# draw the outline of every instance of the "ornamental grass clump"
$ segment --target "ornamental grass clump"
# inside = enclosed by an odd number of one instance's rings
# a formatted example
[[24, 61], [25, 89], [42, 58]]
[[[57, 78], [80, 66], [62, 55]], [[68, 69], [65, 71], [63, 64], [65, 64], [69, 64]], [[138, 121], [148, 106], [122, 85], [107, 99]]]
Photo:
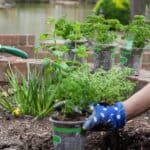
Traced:
[[19, 74], [19, 76], [13, 72], [10, 67], [10, 72], [7, 73], [7, 77], [10, 85], [11, 93], [6, 91], [1, 90], [3, 91], [0, 94], [0, 106], [4, 109], [8, 110], [10, 112], [15, 116], [26, 115], [30, 115], [35, 117], [38, 118], [44, 117], [50, 114], [53, 110], [54, 100], [55, 95], [60, 83], [62, 83], [62, 80], [68, 76], [71, 72], [77, 70], [81, 64], [79, 63], [69, 61], [65, 61], [61, 59], [57, 59], [53, 61], [47, 58], [44, 58], [42, 68], [35, 68], [35, 70], [32, 69], [32, 71], [28, 70], [29, 72], [27, 76], [23, 75], [24, 74]]
[[18, 80], [18, 76], [11, 72], [10, 71], [7, 75], [7, 76], [9, 80], [11, 90], [12, 88], [12, 93], [11, 95], [6, 97], [6, 96], [1, 95], [0, 102], [0, 106], [12, 113], [12, 114], [16, 116], [18, 114], [15, 112], [19, 112], [21, 116], [22, 115], [30, 115], [36, 117], [43, 117], [48, 115], [52, 110], [53, 102], [53, 98], [55, 87], [55, 85], [52, 85], [52, 82], [46, 72], [36, 72], [38, 71], [30, 73], [29, 72], [28, 79], [23, 75], [21, 77], [21, 84]]

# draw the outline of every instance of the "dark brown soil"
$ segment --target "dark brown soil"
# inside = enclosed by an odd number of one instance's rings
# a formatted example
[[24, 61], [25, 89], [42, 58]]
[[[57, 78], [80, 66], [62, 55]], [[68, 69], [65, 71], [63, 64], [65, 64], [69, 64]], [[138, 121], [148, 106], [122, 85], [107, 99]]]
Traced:
[[[51, 125], [48, 117], [43, 119], [44, 120], [39, 120], [33, 121], [33, 118], [32, 118], [28, 116], [21, 118], [15, 118], [11, 116], [11, 114], [6, 113], [8, 112], [1, 111], [0, 114], [0, 150], [53, 150], [53, 147], [51, 137]], [[150, 111], [135, 119], [128, 122], [125, 128], [117, 133], [105, 132], [89, 132], [87, 133], [87, 137], [86, 150], [106, 150], [110, 149], [115, 150], [135, 150], [133, 149], [140, 150], [149, 150], [150, 148]]]
[[51, 129], [49, 120], [46, 118], [42, 120], [39, 120], [33, 121], [33, 118], [27, 116], [23, 118], [14, 118], [9, 114], [5, 112], [1, 112], [0, 115], [0, 150], [53, 150], [52, 146], [50, 129]]

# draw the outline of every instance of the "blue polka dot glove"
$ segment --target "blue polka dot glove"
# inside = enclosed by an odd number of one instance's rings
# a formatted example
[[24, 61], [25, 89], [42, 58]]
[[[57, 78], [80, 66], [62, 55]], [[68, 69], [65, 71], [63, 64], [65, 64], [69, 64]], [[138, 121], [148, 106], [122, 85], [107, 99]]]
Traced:
[[96, 126], [100, 127], [98, 128], [105, 127], [114, 130], [121, 128], [125, 125], [126, 121], [126, 117], [125, 110], [121, 102], [118, 102], [111, 106], [110, 106], [102, 104], [97, 104], [95, 107], [94, 105], [90, 106], [90, 109], [93, 111], [91, 116], [87, 119], [83, 125], [83, 129], [86, 130], [90, 130]]

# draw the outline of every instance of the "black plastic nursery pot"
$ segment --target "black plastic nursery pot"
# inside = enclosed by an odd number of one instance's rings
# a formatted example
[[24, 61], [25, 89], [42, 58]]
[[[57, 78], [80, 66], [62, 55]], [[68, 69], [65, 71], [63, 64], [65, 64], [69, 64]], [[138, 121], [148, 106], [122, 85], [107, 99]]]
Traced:
[[68, 54], [67, 59], [70, 61], [76, 61], [82, 63], [86, 62], [86, 58], [84, 57], [78, 57], [76, 54], [75, 50], [73, 49], [71, 49], [69, 50], [67, 56]]
[[142, 47], [140, 50], [140, 48], [136, 49], [132, 49], [128, 50], [129, 49], [122, 48], [121, 51], [120, 64], [124, 66], [126, 66], [132, 68], [133, 68], [134, 71], [133, 74], [134, 75], [138, 76], [141, 68], [142, 62], [142, 57], [143, 51]]
[[94, 70], [99, 69], [97, 68], [102, 68], [107, 71], [108, 70], [111, 68], [114, 62], [114, 50], [115, 46], [113, 45], [106, 45], [104, 46], [96, 47], [96, 50], [94, 52]]
[[82, 63], [86, 61], [86, 59], [82, 57], [78, 57], [76, 54], [75, 48], [76, 46], [85, 45], [87, 44], [87, 41], [85, 40], [78, 40], [76, 41], [68, 41], [64, 44], [68, 47], [69, 51], [67, 52], [67, 56], [66, 54], [65, 58], [71, 61], [78, 61]]
[[54, 149], [57, 150], [84, 150], [86, 141], [86, 139], [85, 135], [82, 130], [82, 126], [84, 121], [60, 121], [56, 120], [51, 117], [50, 120], [51, 124], [52, 122], [53, 141]]

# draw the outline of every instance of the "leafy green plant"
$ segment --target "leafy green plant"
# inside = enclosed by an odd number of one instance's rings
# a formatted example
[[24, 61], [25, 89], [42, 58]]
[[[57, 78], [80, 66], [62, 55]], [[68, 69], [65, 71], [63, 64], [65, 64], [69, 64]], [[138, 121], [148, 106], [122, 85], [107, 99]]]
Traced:
[[96, 95], [99, 93], [95, 93], [96, 89], [96, 86], [90, 84], [90, 78], [89, 71], [85, 68], [82, 67], [76, 71], [72, 72], [68, 77], [64, 79], [60, 85], [56, 94], [56, 99], [57, 101], [61, 101], [65, 100], [66, 101], [65, 106], [63, 110], [64, 115], [65, 114], [69, 114], [73, 112], [73, 108], [78, 107], [78, 109], [83, 110], [88, 104], [92, 103], [95, 94]]
[[[68, 20], [64, 17], [63, 17], [56, 20], [52, 18], [49, 19], [48, 22], [49, 23], [51, 28], [49, 33], [45, 33], [40, 36], [40, 40], [43, 42], [47, 40], [53, 39], [54, 40], [54, 44], [50, 45], [43, 45], [46, 46], [42, 48], [47, 49], [53, 54], [53, 55], [59, 58], [60, 58], [60, 55], [62, 59], [67, 59], [71, 56], [65, 57], [63, 57], [70, 53], [76, 57], [82, 57], [82, 58], [87, 56], [87, 48], [84, 44], [85, 40], [83, 40], [83, 35], [81, 31], [81, 23], [77, 22], [70, 21]], [[56, 38], [59, 38], [65, 40], [65, 44], [63, 45], [57, 45], [56, 42]], [[83, 50], [83, 52], [80, 51]], [[81, 54], [82, 52], [82, 56]]]
[[[90, 15], [86, 17], [86, 19], [85, 23], [90, 23], [90, 25], [99, 23], [102, 24], [109, 25], [110, 26], [110, 30], [119, 31], [123, 28], [123, 26], [118, 19], [107, 19], [102, 15]], [[84, 23], [83, 26], [85, 25]]]
[[74, 22], [70, 21], [63, 17], [64, 18], [61, 18], [57, 20], [56, 19], [55, 26], [55, 31], [56, 35], [62, 37], [64, 39], [68, 39], [72, 41], [78, 40], [82, 38], [82, 35], [80, 31], [80, 23], [78, 22]]
[[91, 15], [93, 16], [88, 16], [85, 22], [83, 23], [81, 28], [84, 36], [90, 41], [97, 47], [100, 47], [100, 45], [111, 44], [113, 43], [116, 38], [116, 33], [113, 31], [120, 27], [122, 25], [118, 22], [120, 21], [112, 20], [107, 20], [103, 17], [101, 16]]
[[40, 38], [40, 40], [45, 40], [51, 38], [56, 40], [56, 37], [59, 38], [63, 39], [68, 40], [74, 41], [79, 40], [83, 37], [81, 32], [80, 25], [81, 27], [81, 23], [79, 22], [75, 22], [68, 20], [64, 17], [58, 19], [57, 20], [53, 18], [49, 18], [48, 21], [49, 26], [50, 24], [50, 31], [41, 35]]
[[125, 32], [126, 30], [124, 38], [129, 39], [130, 37], [130, 39], [133, 43], [132, 47], [135, 48], [144, 48], [146, 45], [150, 40], [150, 26], [147, 22], [146, 24], [145, 18], [144, 16], [136, 15], [131, 23], [127, 26], [126, 27]]
[[110, 26], [110, 30], [115, 31], [123, 31], [124, 30], [124, 26], [122, 25], [118, 19], [106, 19], [105, 24]]
[[134, 88], [136, 84], [128, 80], [127, 79], [128, 76], [131, 75], [133, 70], [128, 68], [123, 68], [125, 69], [119, 68], [113, 68], [107, 72], [103, 73], [103, 76], [100, 81], [96, 81], [99, 82], [98, 90], [101, 92], [101, 100], [109, 104], [113, 104], [114, 102], [121, 101], [125, 99], [129, 96], [134, 92]]
[[116, 37], [115, 33], [110, 31], [110, 29], [109, 31], [110, 27], [111, 26], [102, 24], [99, 24], [95, 25], [95, 33], [93, 39], [94, 37], [94, 42], [99, 45], [100, 43], [100, 45], [103, 44], [111, 44], [114, 40]]
[[89, 72], [88, 68], [84, 67], [86, 68], [81, 68], [76, 71], [72, 72], [70, 75], [63, 79], [56, 93], [55, 98], [57, 102], [66, 100], [65, 101], [65, 103], [63, 107], [62, 111], [64, 115], [69, 115], [74, 113], [74, 108], [78, 109], [78, 111], [82, 113], [91, 103], [96, 103], [105, 102], [109, 104], [113, 104], [115, 102], [123, 100], [133, 93], [135, 85], [135, 84], [128, 80], [127, 81], [127, 76], [129, 76], [130, 75], [132, 70], [128, 68], [120, 69], [122, 68], [114, 68], [107, 72], [101, 69], [92, 74], [90, 73]]

